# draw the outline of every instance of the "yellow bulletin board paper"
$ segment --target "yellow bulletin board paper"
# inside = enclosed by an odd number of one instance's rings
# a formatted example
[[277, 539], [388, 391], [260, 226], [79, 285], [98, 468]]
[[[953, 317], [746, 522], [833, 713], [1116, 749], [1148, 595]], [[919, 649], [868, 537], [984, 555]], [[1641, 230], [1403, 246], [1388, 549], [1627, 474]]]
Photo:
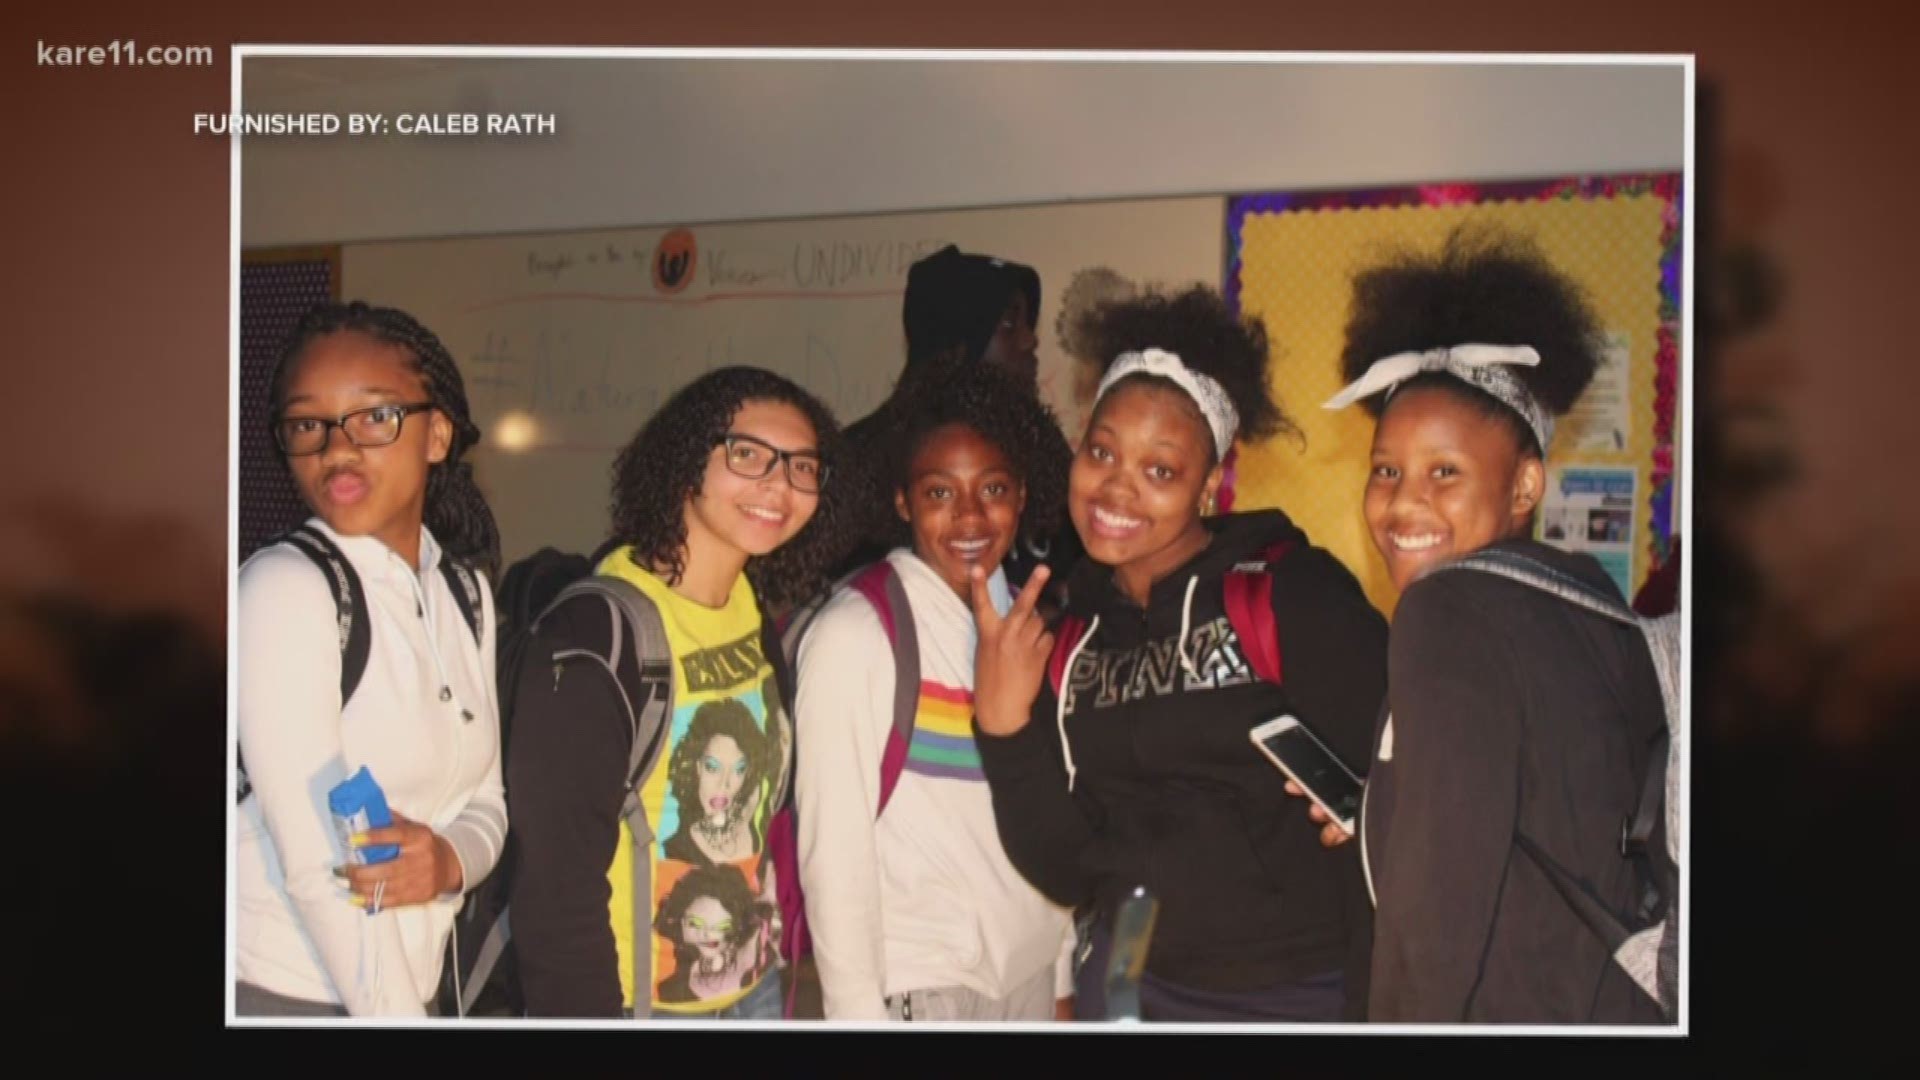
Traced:
[[1637, 589], [1667, 552], [1671, 534], [1671, 493], [1677, 360], [1679, 176], [1671, 173], [1495, 185], [1456, 184], [1366, 191], [1238, 196], [1229, 202], [1229, 299], [1264, 323], [1274, 348], [1269, 380], [1283, 408], [1302, 433], [1240, 448], [1232, 465], [1228, 505], [1235, 509], [1280, 508], [1356, 573], [1372, 602], [1389, 613], [1397, 596], [1365, 528], [1361, 508], [1374, 420], [1358, 407], [1330, 413], [1319, 406], [1342, 386], [1339, 368], [1354, 274], [1401, 248], [1432, 251], [1462, 221], [1489, 222], [1535, 239], [1551, 262], [1574, 277], [1587, 291], [1608, 342], [1609, 363], [1560, 427], [1548, 456], [1550, 469], [1626, 469], [1637, 479], [1623, 585]]

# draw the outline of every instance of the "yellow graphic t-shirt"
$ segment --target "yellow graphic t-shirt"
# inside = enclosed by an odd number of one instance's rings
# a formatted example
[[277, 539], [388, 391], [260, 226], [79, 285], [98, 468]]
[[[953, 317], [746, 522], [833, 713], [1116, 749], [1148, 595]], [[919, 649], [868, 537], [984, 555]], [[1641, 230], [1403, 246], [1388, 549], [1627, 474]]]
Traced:
[[744, 575], [737, 579], [724, 606], [711, 609], [674, 593], [660, 578], [634, 564], [626, 546], [610, 554], [597, 570], [633, 583], [658, 607], [673, 656], [673, 710], [658, 761], [640, 783], [641, 802], [654, 835], [645, 852], [653, 861], [651, 897], [633, 897], [633, 836], [624, 819], [610, 875], [611, 907], [624, 1004], [631, 1008], [636, 996], [633, 936], [636, 904], [651, 912], [651, 994], [653, 1012], [698, 1013], [725, 1008], [743, 997], [767, 977], [778, 978], [778, 921], [774, 875], [766, 843], [768, 824], [788, 766], [792, 725], [760, 640], [760, 618], [752, 590]]

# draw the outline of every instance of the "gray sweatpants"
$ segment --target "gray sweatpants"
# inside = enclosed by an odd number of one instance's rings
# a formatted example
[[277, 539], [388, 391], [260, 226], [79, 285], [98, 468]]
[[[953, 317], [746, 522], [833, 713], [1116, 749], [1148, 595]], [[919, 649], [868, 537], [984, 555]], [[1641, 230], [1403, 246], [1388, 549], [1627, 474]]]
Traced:
[[[332, 1003], [308, 1001], [275, 993], [240, 980], [235, 987], [235, 1012], [237, 1017], [261, 1017], [326, 1018], [345, 1017], [349, 1015], [345, 1007]], [[427, 1016], [434, 1017], [439, 1015], [436, 1001], [427, 1001], [426, 1006]]]
[[1053, 1019], [1055, 1014], [1054, 972], [1049, 966], [1001, 999], [994, 999], [972, 989], [958, 986], [928, 988], [887, 996], [886, 1003], [891, 1019], [916, 1021], [931, 1020], [964, 1021], [1040, 1021]]
[[309, 1001], [278, 994], [242, 981], [235, 984], [235, 1013], [241, 1017], [284, 1017], [307, 1018], [345, 1017], [349, 1014], [344, 1007], [334, 1003]]

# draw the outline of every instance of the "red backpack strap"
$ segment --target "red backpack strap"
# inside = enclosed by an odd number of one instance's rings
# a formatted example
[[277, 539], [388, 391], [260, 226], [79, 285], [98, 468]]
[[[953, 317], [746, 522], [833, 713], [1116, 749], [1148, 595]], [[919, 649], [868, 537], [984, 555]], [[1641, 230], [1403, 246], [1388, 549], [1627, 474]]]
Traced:
[[[903, 770], [917, 709], [919, 682], [917, 636], [903, 588], [889, 563], [884, 559], [855, 573], [844, 582], [871, 604], [889, 641], [896, 667], [895, 719], [882, 755], [879, 809], [884, 810]], [[799, 875], [796, 807], [789, 802], [772, 818], [767, 848], [776, 868], [776, 898], [782, 921], [781, 956], [790, 964], [812, 953], [812, 942]], [[799, 634], [788, 634], [783, 642], [797, 657], [798, 639], [807, 628], [802, 624]], [[785, 1014], [791, 1020], [797, 995], [787, 995]], [[801, 617], [810, 621], [817, 607]]]
[[1065, 668], [1069, 657], [1085, 631], [1086, 620], [1078, 616], [1068, 615], [1063, 617], [1054, 632], [1055, 642], [1048, 662], [1048, 676], [1050, 685], [1056, 697], [1060, 694], [1066, 675]]
[[1283, 539], [1266, 548], [1257, 563], [1241, 563], [1230, 569], [1223, 579], [1223, 601], [1228, 619], [1240, 641], [1249, 664], [1259, 679], [1277, 685], [1281, 684], [1283, 669], [1278, 631], [1272, 608], [1272, 567], [1293, 544]]
[[917, 637], [910, 607], [900, 580], [887, 560], [883, 559], [855, 576], [850, 584], [874, 609], [886, 633], [893, 656], [895, 671], [893, 721], [881, 758], [879, 798], [876, 816], [888, 805], [904, 768], [914, 729], [920, 693], [920, 679]]

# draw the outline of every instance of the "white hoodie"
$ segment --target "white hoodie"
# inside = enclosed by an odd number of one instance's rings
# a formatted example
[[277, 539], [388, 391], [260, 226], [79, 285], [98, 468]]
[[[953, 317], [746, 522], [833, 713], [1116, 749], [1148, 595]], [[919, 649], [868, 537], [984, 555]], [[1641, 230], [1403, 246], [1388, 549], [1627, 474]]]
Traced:
[[365, 764], [382, 788], [391, 810], [433, 828], [454, 847], [468, 889], [482, 881], [498, 860], [506, 832], [494, 674], [494, 615], [490, 591], [482, 577], [481, 642], [477, 645], [438, 567], [440, 547], [424, 527], [417, 571], [377, 538], [339, 535], [317, 518], [309, 521], [335, 542], [359, 575], [369, 609], [371, 649], [364, 675], [344, 710], [339, 701], [341, 650], [333, 596], [318, 566], [286, 543], [259, 550], [239, 571], [235, 657], [239, 743], [253, 793], [238, 809], [236, 868], [236, 978], [272, 992], [309, 1001], [343, 1004], [352, 1015], [420, 1016], [437, 987], [449, 931], [462, 898], [453, 894], [371, 915], [351, 905], [346, 887], [331, 871], [346, 861], [327, 803], [327, 792]]
[[[959, 985], [1000, 1000], [1052, 966], [1056, 998], [1071, 995], [1071, 914], [1048, 901], [1012, 867], [999, 841], [988, 787], [976, 764], [951, 764], [971, 752], [970, 732], [959, 750], [952, 733], [970, 724], [977, 631], [970, 608], [935, 571], [904, 547], [888, 554], [913, 610], [923, 687], [914, 748], [886, 810], [877, 820], [881, 755], [891, 728], [895, 674], [884, 630], [870, 603], [849, 589], [831, 598], [806, 635], [798, 657], [796, 790], [800, 868], [827, 1019], [886, 1019], [886, 995]], [[998, 610], [1011, 606], [1004, 575], [997, 570], [990, 582]]]

